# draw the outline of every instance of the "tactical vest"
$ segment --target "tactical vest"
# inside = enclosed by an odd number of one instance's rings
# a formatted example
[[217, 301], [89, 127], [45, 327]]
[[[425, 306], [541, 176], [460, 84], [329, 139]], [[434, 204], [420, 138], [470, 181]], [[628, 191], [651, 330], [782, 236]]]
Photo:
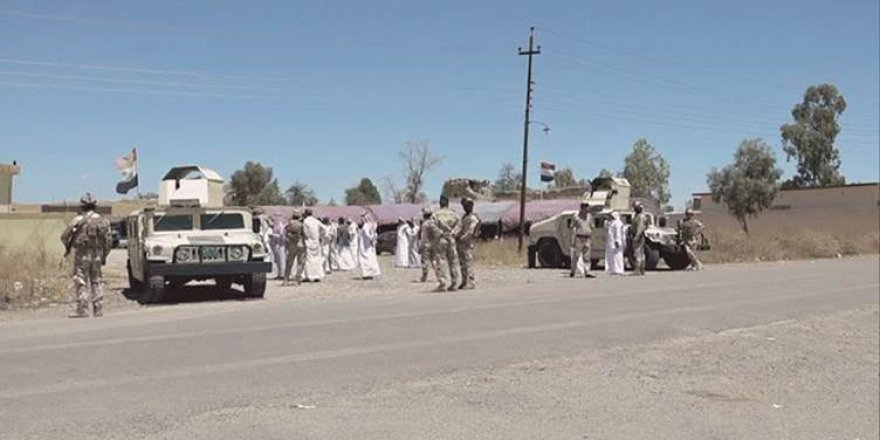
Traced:
[[83, 250], [102, 250], [105, 248], [109, 234], [109, 224], [102, 216], [91, 213], [87, 213], [80, 225], [73, 242], [75, 248]]

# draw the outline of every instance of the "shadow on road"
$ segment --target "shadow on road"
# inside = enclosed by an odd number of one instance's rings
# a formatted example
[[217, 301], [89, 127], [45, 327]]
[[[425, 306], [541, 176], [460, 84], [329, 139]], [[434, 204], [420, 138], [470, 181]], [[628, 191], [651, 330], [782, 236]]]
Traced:
[[[227, 301], [243, 301], [246, 299], [244, 294], [241, 290], [231, 289], [223, 291], [214, 285], [206, 284], [199, 284], [195, 285], [187, 285], [176, 287], [168, 287], [161, 302], [150, 305], [164, 305], [188, 303]], [[140, 302], [142, 297], [142, 292], [134, 289], [127, 288], [122, 290], [123, 296], [129, 300], [133, 301]]]

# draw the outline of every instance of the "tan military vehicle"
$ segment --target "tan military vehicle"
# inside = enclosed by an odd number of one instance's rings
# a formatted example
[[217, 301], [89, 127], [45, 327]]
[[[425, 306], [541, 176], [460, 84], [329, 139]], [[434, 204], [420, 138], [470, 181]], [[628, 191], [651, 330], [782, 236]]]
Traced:
[[[591, 192], [586, 195], [594, 219], [591, 258], [594, 267], [604, 263], [605, 254], [606, 222], [610, 221], [610, 213], [615, 210], [620, 214], [621, 220], [627, 225], [631, 224], [634, 213], [631, 206], [630, 185], [626, 179], [610, 177], [593, 179]], [[530, 268], [536, 267], [569, 268], [571, 255], [571, 221], [578, 211], [566, 211], [548, 219], [533, 224], [529, 231], [528, 264]], [[657, 225], [655, 212], [646, 211], [652, 223], [646, 233], [645, 253], [647, 270], [655, 270], [662, 259], [672, 270], [681, 270], [688, 266], [687, 256], [679, 242], [678, 234], [675, 228]], [[627, 260], [631, 259], [632, 250], [629, 238], [625, 252]]]
[[149, 303], [161, 301], [168, 287], [179, 286], [191, 281], [214, 280], [218, 289], [227, 290], [234, 284], [242, 285], [247, 297], [260, 298], [264, 296], [266, 285], [266, 274], [271, 271], [268, 252], [260, 231], [259, 223], [246, 208], [222, 206], [223, 180], [216, 172], [200, 167], [190, 166], [174, 168], [166, 175], [160, 186], [159, 206], [134, 212], [127, 218], [128, 242], [128, 275], [130, 288], [141, 293], [141, 302]]

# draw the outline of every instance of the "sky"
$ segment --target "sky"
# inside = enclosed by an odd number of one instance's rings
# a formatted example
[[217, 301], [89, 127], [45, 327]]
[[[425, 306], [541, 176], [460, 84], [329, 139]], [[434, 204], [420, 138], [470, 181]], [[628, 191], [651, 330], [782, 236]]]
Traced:
[[200, 0], [107, 1], [93, 0], [35, 1], [0, 0], [0, 162], [18, 161], [24, 170], [14, 183], [16, 203], [70, 200], [89, 190], [101, 199], [118, 198], [113, 189], [120, 176], [113, 162], [136, 145], [139, 151], [141, 192], [156, 191], [160, 177], [172, 166], [197, 163], [229, 176], [251, 159], [272, 167], [283, 190], [296, 180], [310, 185], [322, 201], [342, 201], [344, 190], [365, 177], [403, 179], [397, 153], [407, 141], [427, 140], [443, 161], [427, 178], [429, 197], [437, 199], [444, 180], [453, 177], [495, 179], [504, 161], [521, 166], [526, 57], [516, 55], [518, 47], [527, 45], [529, 26], [534, 26], [541, 53], [534, 58], [533, 119], [551, 127], [546, 135], [537, 122], [531, 133], [529, 180], [536, 187], [541, 159], [572, 168], [577, 177], [594, 177], [600, 169], [620, 170], [633, 142], [644, 137], [670, 162], [673, 203], [680, 208], [693, 192], [706, 191], [706, 172], [729, 163], [737, 146], [745, 138], [761, 137], [772, 146], [787, 177], [795, 171], [782, 152], [778, 126], [791, 120], [790, 112], [808, 86], [828, 82], [837, 85], [847, 102], [837, 143], [847, 181], [877, 181], [880, 164], [880, 46], [878, 1], [620, 1], [422, 1], [406, 0], [264, 1]]

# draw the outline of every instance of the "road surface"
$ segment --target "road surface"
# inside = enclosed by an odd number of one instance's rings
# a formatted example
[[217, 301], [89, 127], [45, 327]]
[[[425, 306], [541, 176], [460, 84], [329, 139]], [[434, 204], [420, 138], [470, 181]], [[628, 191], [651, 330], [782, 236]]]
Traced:
[[604, 277], [593, 280], [558, 278], [539, 284], [482, 288], [468, 293], [404, 295], [317, 301], [265, 301], [193, 303], [126, 310], [98, 320], [43, 319], [0, 323], [0, 438], [144, 438], [249, 439], [580, 438], [715, 438], [877, 438], [878, 359], [877, 349], [878, 261], [877, 257], [823, 261], [717, 266], [696, 273], [668, 272], [641, 277]]

